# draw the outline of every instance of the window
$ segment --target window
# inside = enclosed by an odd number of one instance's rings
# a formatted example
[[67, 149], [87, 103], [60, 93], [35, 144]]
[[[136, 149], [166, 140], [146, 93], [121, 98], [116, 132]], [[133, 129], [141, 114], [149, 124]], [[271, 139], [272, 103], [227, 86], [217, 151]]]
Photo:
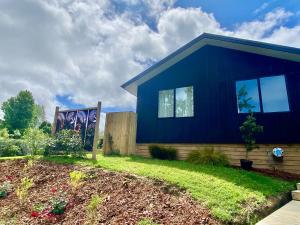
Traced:
[[159, 102], [158, 117], [161, 118], [173, 117], [174, 115], [174, 90], [172, 89], [170, 90], [165, 90], [159, 91]]
[[[190, 86], [189, 87], [185, 87], [174, 89], [167, 90], [163, 90], [159, 91], [159, 95], [158, 116], [159, 118], [163, 118], [174, 117], [174, 113], [176, 117], [192, 117], [194, 114], [194, 107], [193, 92], [193, 88], [194, 87]], [[175, 111], [174, 103], [174, 97], [176, 100], [176, 110]]]
[[289, 106], [287, 92], [286, 87], [285, 78], [282, 74], [281, 76], [276, 76], [270, 77], [260, 78], [261, 91], [262, 99], [263, 111], [266, 112], [280, 112], [289, 111]]
[[259, 96], [258, 83], [256, 79], [252, 80], [250, 80], [240, 81], [236, 82], [236, 90], [238, 109], [238, 113], [247, 113], [250, 111], [255, 112], [259, 112], [261, 111], [260, 106]]
[[236, 82], [236, 93], [237, 97], [238, 113], [259, 112], [284, 112], [289, 111], [289, 105], [285, 79], [284, 75], [278, 75], [280, 76], [265, 77], [258, 79], [239, 81]]
[[193, 87], [191, 86], [189, 87], [177, 88], [176, 91], [176, 117], [192, 117], [194, 114], [193, 94]]

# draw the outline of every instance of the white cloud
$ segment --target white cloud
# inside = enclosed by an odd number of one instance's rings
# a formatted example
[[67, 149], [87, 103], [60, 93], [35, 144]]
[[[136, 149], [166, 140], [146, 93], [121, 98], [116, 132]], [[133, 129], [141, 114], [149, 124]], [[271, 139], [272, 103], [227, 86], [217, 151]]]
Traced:
[[[144, 0], [143, 4], [147, 5], [148, 14], [154, 16], [155, 29], [140, 17], [134, 18], [134, 12], [118, 12], [112, 2], [107, 0], [22, 0], [1, 0], [0, 5], [0, 88], [1, 92], [0, 103], [24, 88], [30, 90], [39, 104], [44, 104], [47, 112], [47, 117], [51, 122], [55, 109], [55, 105], [59, 104], [55, 99], [55, 95], [70, 95], [72, 100], [77, 103], [92, 106], [96, 105], [98, 100], [102, 100], [102, 107], [135, 107], [135, 98], [120, 88], [121, 84], [145, 69], [150, 61], [157, 61], [176, 49], [204, 32], [222, 34], [271, 42], [278, 44], [285, 44], [300, 47], [300, 25], [289, 28], [284, 26], [286, 21], [293, 15], [281, 8], [268, 13], [260, 20], [244, 22], [232, 30], [224, 29], [212, 14], [206, 13], [200, 8], [182, 8], [174, 7], [174, 0], [155, 1], [151, 0]], [[128, 4], [139, 4], [134, 0], [122, 0]]]
[[263, 20], [257, 20], [249, 22], [245, 22], [240, 25], [239, 26], [234, 32], [235, 32], [237, 36], [247, 38], [251, 37], [252, 39], [256, 39], [258, 40], [268, 35], [272, 34], [273, 30], [282, 25], [288, 18], [292, 16], [292, 13], [288, 12], [281, 8], [280, 8], [266, 14]]

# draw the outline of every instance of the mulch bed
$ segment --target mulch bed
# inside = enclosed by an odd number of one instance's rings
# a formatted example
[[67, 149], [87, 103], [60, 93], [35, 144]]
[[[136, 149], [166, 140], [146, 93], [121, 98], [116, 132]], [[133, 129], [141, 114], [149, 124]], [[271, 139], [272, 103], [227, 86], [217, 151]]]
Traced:
[[277, 170], [265, 169], [253, 168], [252, 170], [254, 171], [265, 175], [274, 177], [289, 181], [291, 181], [300, 180], [300, 174], [295, 174], [282, 171]]
[[[15, 192], [15, 188], [19, 185], [21, 180], [25, 175], [23, 169], [27, 162], [26, 160], [10, 160], [6, 161], [0, 161], [0, 185], [7, 179], [7, 175], [12, 177], [13, 191], [6, 198], [0, 199], [0, 220], [9, 221], [9, 217], [18, 224], [68, 224], [73, 225], [86, 224], [86, 207], [90, 201], [92, 195], [97, 194], [101, 196], [104, 200], [98, 208], [98, 224], [137, 224], [142, 218], [148, 218], [159, 224], [208, 224], [212, 225], [219, 224], [211, 215], [209, 211], [187, 195], [184, 191], [160, 181], [156, 181], [127, 174], [108, 171], [100, 169], [91, 168], [72, 165], [61, 165], [44, 161], [35, 161], [34, 165], [26, 172], [26, 176], [34, 179], [34, 185], [29, 191], [29, 195], [27, 201], [21, 206]], [[40, 203], [45, 203], [49, 201], [53, 188], [58, 189], [64, 186], [64, 188], [72, 202], [67, 208], [64, 214], [50, 219], [38, 217], [32, 217], [33, 206]], [[90, 175], [84, 182], [84, 184], [74, 193], [69, 184], [69, 173], [75, 170], [79, 170]]]
[[[256, 172], [261, 174], [277, 178], [288, 181], [293, 181], [300, 180], [300, 174], [298, 174], [290, 173], [278, 170], [267, 169], [259, 168], [252, 168], [250, 171]], [[230, 166], [236, 169], [243, 169], [239, 166]]]

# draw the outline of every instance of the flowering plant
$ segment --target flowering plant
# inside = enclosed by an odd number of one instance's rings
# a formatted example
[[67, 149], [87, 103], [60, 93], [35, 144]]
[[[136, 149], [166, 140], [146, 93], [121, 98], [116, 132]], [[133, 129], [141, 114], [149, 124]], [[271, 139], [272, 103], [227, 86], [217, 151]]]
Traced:
[[31, 213], [31, 217], [39, 217], [53, 222], [57, 221], [58, 217], [56, 216], [62, 215], [70, 204], [66, 196], [66, 192], [64, 191], [66, 187], [67, 186], [63, 186], [62, 189], [58, 189], [54, 187], [50, 189], [51, 195], [51, 197], [48, 203], [44, 204], [40, 203], [41, 204], [37, 204], [33, 207], [33, 211]]
[[12, 188], [11, 180], [12, 182], [12, 176], [6, 176], [7, 181], [4, 182], [0, 187], [0, 198], [5, 198], [11, 190]]
[[51, 213], [53, 213], [55, 215], [60, 215], [64, 213], [68, 204], [68, 200], [66, 197], [66, 192], [62, 191], [64, 190], [58, 190], [57, 188], [53, 188], [52, 187], [51, 192], [54, 196], [50, 199]]

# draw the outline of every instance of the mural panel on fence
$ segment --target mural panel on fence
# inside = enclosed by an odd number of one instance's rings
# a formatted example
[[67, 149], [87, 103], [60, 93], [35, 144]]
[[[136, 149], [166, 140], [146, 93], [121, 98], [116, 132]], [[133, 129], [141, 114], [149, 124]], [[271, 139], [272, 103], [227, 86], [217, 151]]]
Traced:
[[56, 133], [64, 129], [69, 129], [77, 131], [81, 134], [82, 142], [84, 146], [85, 149], [91, 151], [93, 148], [93, 144], [95, 132], [97, 116], [97, 109], [95, 108], [96, 109], [79, 110], [75, 111], [59, 112], [57, 117], [56, 132]]

